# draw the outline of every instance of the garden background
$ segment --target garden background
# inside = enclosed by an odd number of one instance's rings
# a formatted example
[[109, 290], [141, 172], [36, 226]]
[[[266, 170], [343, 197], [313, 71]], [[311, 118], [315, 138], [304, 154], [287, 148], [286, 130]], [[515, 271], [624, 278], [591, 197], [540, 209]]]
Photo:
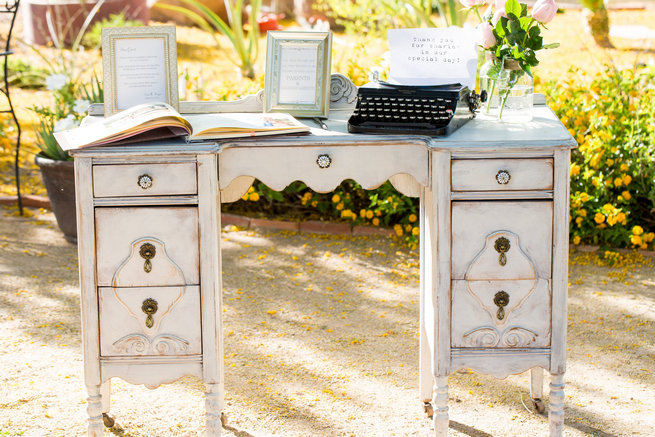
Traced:
[[[417, 399], [417, 309], [418, 258], [413, 234], [417, 205], [385, 185], [376, 192], [363, 192], [348, 181], [332, 194], [318, 195], [297, 184], [281, 196], [258, 184], [232, 209], [240, 214], [292, 220], [322, 219], [391, 228], [396, 237], [353, 238], [264, 232], [227, 227], [223, 243], [233, 262], [225, 262], [227, 411], [231, 422], [226, 435], [391, 435], [429, 435], [429, 429]], [[600, 48], [584, 29], [582, 9], [568, 4], [543, 32], [545, 42], [560, 42], [560, 48], [539, 53], [541, 63], [535, 70], [536, 91], [546, 94], [548, 102], [579, 143], [571, 169], [571, 245], [601, 245], [601, 252], [572, 252], [569, 311], [569, 374], [577, 380], [567, 380], [566, 429], [569, 435], [653, 435], [655, 366], [653, 304], [655, 268], [650, 255], [655, 227], [655, 177], [653, 143], [655, 100], [655, 40], [652, 36], [655, 13], [653, 1], [633, 5], [609, 4], [613, 48]], [[0, 366], [0, 435], [76, 435], [83, 434], [85, 393], [82, 379], [75, 247], [63, 241], [49, 212], [28, 207], [23, 218], [12, 205], [3, 208], [1, 253]], [[462, 371], [451, 378], [452, 435], [532, 435], [546, 433], [547, 420], [526, 410], [528, 379], [522, 374], [501, 381]], [[52, 47], [38, 47], [40, 54], [18, 41], [11, 62], [25, 72], [12, 87], [12, 96], [23, 131], [20, 160], [23, 194], [46, 196], [35, 164], [37, 116], [29, 107], [54, 104], [52, 92], [44, 88], [49, 71], [45, 60], [67, 59], [75, 79], [88, 84], [100, 67], [98, 51], [88, 49], [73, 53]], [[262, 88], [265, 39], [261, 38], [254, 80], [246, 79], [230, 59], [231, 45], [226, 37], [188, 26], [178, 26], [178, 63], [181, 87], [187, 99], [232, 100]], [[195, 380], [188, 379], [152, 392], [116, 382], [113, 412], [119, 417], [115, 435], [196, 435], [203, 427], [202, 389]], [[373, 68], [384, 69], [385, 38], [378, 35], [335, 33], [332, 71], [348, 75], [358, 85], [366, 82]], [[14, 196], [12, 124], [5, 120], [0, 141], [0, 196]], [[290, 277], [295, 278], [279, 297], [266, 294], [271, 280], [281, 284]], [[318, 273], [327, 267], [343, 273], [329, 279]], [[262, 263], [277, 261], [280, 270], [266, 270]], [[280, 20], [287, 29], [297, 24], [289, 20]], [[20, 16], [15, 35], [21, 36]]]

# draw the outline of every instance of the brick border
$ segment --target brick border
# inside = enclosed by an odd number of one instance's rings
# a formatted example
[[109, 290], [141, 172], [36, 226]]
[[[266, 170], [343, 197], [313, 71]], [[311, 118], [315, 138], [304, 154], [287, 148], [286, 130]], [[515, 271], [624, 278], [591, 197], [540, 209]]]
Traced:
[[[49, 199], [46, 197], [31, 195], [21, 195], [22, 205], [25, 207], [31, 207], [40, 208], [51, 209], [51, 205]], [[0, 205], [9, 205], [16, 204], [16, 207], [18, 201], [17, 196], [0, 196]]]

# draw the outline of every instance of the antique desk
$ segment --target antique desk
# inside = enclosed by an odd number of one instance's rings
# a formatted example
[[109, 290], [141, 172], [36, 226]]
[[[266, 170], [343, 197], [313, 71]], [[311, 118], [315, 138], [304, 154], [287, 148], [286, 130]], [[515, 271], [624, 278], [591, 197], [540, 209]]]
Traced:
[[255, 177], [277, 191], [298, 179], [319, 193], [331, 191], [344, 179], [353, 178], [365, 188], [374, 188], [389, 179], [401, 193], [420, 198], [420, 399], [433, 414], [435, 434], [443, 437], [449, 432], [447, 375], [463, 367], [501, 378], [532, 369], [532, 396], [537, 407], [542, 409], [542, 368], [551, 373], [549, 413], [551, 436], [561, 436], [564, 420], [564, 385], [566, 330], [569, 172], [570, 150], [576, 143], [542, 100], [531, 123], [523, 125], [502, 124], [477, 118], [447, 137], [347, 135], [346, 130], [347, 110], [332, 109], [327, 131], [314, 128], [310, 136], [262, 138], [190, 145], [175, 142], [78, 150], [75, 154], [83, 338], [90, 436], [102, 436], [104, 420], [109, 426], [109, 381], [113, 377], [152, 387], [194, 374], [206, 383], [207, 435], [220, 436], [223, 401], [220, 204], [240, 199]]

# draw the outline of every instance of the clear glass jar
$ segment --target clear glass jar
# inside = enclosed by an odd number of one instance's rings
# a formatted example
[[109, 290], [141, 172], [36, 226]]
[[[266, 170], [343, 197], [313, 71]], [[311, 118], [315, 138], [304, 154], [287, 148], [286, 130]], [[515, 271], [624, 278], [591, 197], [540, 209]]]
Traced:
[[498, 104], [497, 117], [499, 121], [511, 123], [522, 123], [531, 121], [533, 117], [532, 111], [533, 105], [533, 78], [519, 67], [518, 61], [511, 59], [505, 59], [499, 74], [498, 83]]
[[487, 96], [486, 102], [482, 103], [481, 112], [484, 114], [496, 116], [497, 114], [499, 100], [498, 97], [498, 81], [501, 68], [501, 62], [492, 52], [485, 52], [485, 63], [480, 67], [479, 76], [479, 81], [480, 93], [486, 92]]

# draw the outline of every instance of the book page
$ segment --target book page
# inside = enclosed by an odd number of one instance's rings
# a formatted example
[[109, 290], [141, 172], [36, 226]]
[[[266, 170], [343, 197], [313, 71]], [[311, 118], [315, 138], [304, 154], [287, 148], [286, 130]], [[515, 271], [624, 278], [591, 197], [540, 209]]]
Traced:
[[474, 29], [451, 27], [449, 28], [389, 29], [388, 34], [390, 53], [390, 82], [406, 85], [442, 85], [458, 83], [468, 86], [472, 91], [475, 87], [475, 80], [477, 69], [477, 37]]
[[283, 113], [223, 113], [219, 114], [194, 114], [184, 115], [193, 128], [193, 134], [190, 138], [195, 138], [201, 136], [207, 137], [213, 133], [218, 134], [245, 132], [278, 131], [298, 132], [309, 131], [309, 127], [301, 123], [289, 114]]

